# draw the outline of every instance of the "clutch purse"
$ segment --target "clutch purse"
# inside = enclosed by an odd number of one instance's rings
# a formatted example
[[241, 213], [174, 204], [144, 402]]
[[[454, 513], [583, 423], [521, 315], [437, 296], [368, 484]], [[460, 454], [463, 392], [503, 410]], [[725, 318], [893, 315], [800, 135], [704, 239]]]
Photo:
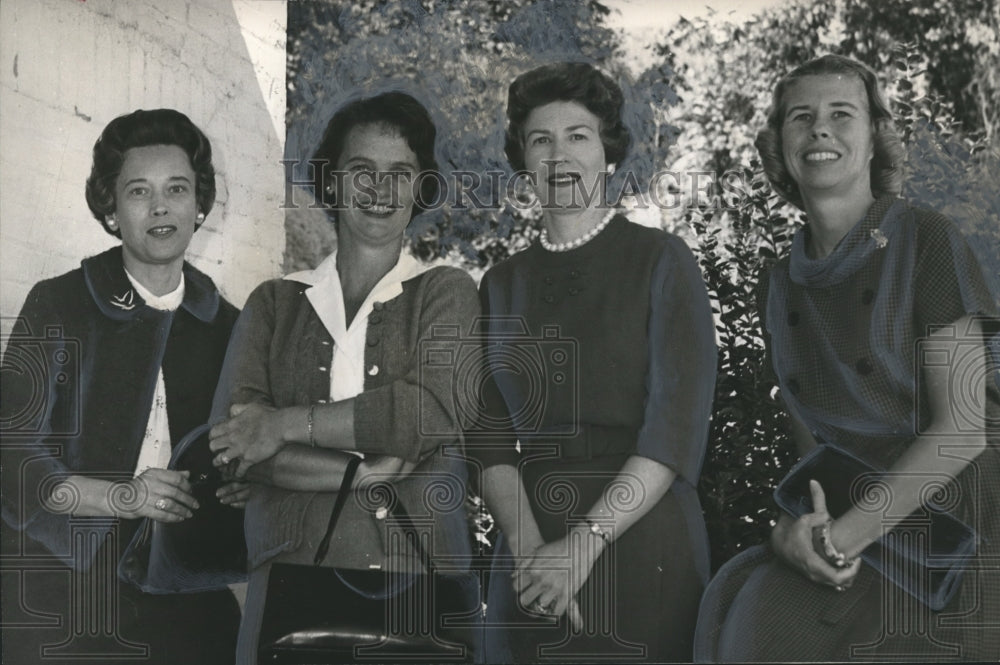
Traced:
[[225, 483], [220, 470], [213, 466], [208, 434], [211, 426], [205, 423], [190, 432], [174, 447], [168, 469], [190, 471], [189, 481], [199, 506], [191, 518], [175, 523], [165, 523], [144, 517], [118, 564], [118, 577], [148, 593], [178, 593], [214, 590], [246, 580], [247, 554], [243, 525], [244, 511], [222, 504], [215, 495], [216, 490]]
[[258, 649], [258, 663], [273, 663], [448, 662], [479, 662], [482, 654], [483, 630], [479, 577], [470, 571], [452, 575], [436, 569], [403, 505], [396, 499], [388, 514], [397, 521], [428, 572], [408, 573], [321, 567], [340, 514], [347, 499], [360, 458], [352, 459], [349, 463], [324, 536], [311, 565], [274, 563], [269, 572]]
[[[966, 564], [975, 552], [976, 532], [957, 518], [931, 502], [905, 520], [905, 529], [917, 529], [913, 537], [894, 537], [897, 527], [868, 546], [860, 555], [863, 561], [877, 570], [882, 576], [933, 610], [942, 610], [958, 590]], [[779, 484], [774, 493], [775, 502], [794, 518], [813, 511], [809, 482], [813, 478], [823, 487], [829, 514], [835, 519], [848, 511], [852, 505], [868, 505], [873, 510], [880, 509], [879, 503], [883, 501], [887, 504], [890, 497], [882, 479], [885, 472], [834, 446], [820, 445], [799, 461]]]

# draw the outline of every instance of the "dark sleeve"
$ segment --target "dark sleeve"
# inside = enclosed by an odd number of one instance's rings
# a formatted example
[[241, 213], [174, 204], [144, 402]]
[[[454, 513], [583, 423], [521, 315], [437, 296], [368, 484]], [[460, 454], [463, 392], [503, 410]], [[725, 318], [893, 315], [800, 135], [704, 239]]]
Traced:
[[754, 288], [754, 292], [761, 336], [764, 346], [764, 355], [761, 367], [761, 383], [769, 393], [779, 382], [773, 364], [773, 352], [770, 333], [767, 327], [767, 309], [771, 272], [767, 267], [761, 267], [758, 274], [758, 279]]
[[[995, 367], [1000, 365], [1000, 316], [997, 304], [997, 294], [991, 293], [979, 264], [966, 238], [954, 223], [940, 214], [918, 211], [923, 214], [918, 227], [917, 254], [914, 283], [915, 293], [914, 318], [918, 336], [923, 337], [937, 327], [953, 323], [967, 315], [979, 317], [984, 343]], [[1000, 372], [993, 372], [994, 380], [987, 382], [987, 411], [995, 418], [1000, 411]], [[969, 331], [956, 330], [955, 334], [960, 337]]]
[[467, 341], [473, 324], [480, 311], [475, 285], [471, 277], [459, 269], [437, 269], [426, 273], [416, 346], [410, 353], [410, 365], [404, 375], [388, 384], [364, 391], [355, 397], [354, 408], [355, 441], [358, 450], [367, 453], [390, 455], [417, 462], [434, 452], [442, 443], [462, 440], [462, 415], [453, 387], [464, 378], [456, 375], [469, 348]]
[[951, 221], [941, 215], [918, 210], [920, 216], [917, 234], [917, 257], [915, 269], [915, 319], [919, 337], [927, 334], [932, 327], [952, 323], [966, 315], [980, 315], [996, 322], [997, 316], [996, 296], [990, 292], [980, 266], [965, 237]]
[[490, 290], [499, 287], [488, 273], [481, 282], [479, 292], [482, 311], [484, 315], [483, 324], [479, 330], [482, 348], [478, 401], [474, 409], [476, 419], [467, 438], [467, 453], [483, 469], [500, 465], [517, 466], [520, 458], [517, 448], [517, 437], [506, 402], [496, 381], [490, 363], [490, 350], [491, 344], [489, 319], [494, 313], [491, 303]]
[[714, 393], [717, 363], [714, 324], [706, 288], [694, 257], [682, 240], [671, 235], [654, 270], [650, 296], [648, 393], [644, 421], [639, 433], [637, 454], [657, 461], [671, 468], [692, 485], [696, 485], [705, 452]]
[[274, 404], [271, 394], [269, 375], [270, 347], [275, 325], [275, 299], [273, 282], [265, 282], [257, 287], [250, 295], [233, 328], [214, 398], [210, 422], [217, 423], [227, 419], [231, 404], [248, 403]]
[[[74, 473], [67, 463], [70, 457], [66, 449], [79, 441], [81, 422], [81, 381], [86, 371], [83, 353], [84, 340], [74, 336], [67, 326], [72, 315], [64, 310], [56, 293], [59, 287], [53, 282], [42, 282], [32, 287], [11, 333], [2, 361], [3, 370], [0, 374], [0, 414], [2, 418], [2, 512], [4, 523], [24, 532], [72, 565], [73, 557], [69, 540], [69, 515], [49, 513], [42, 505], [42, 497], [50, 494], [54, 484]], [[53, 498], [69, 506], [75, 499], [68, 490]]]

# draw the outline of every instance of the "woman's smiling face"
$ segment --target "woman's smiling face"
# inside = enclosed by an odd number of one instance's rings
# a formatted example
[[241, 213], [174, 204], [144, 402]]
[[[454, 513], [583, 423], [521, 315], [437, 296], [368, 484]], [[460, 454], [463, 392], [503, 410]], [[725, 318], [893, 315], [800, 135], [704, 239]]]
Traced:
[[346, 173], [342, 189], [344, 206], [338, 212], [341, 233], [347, 232], [356, 238], [377, 244], [388, 242], [401, 242], [402, 236], [410, 220], [414, 204], [414, 182], [420, 171], [417, 156], [396, 128], [383, 124], [362, 124], [354, 127], [348, 132], [337, 165], [337, 171]]
[[874, 154], [874, 131], [864, 84], [859, 77], [848, 74], [822, 74], [802, 77], [791, 82], [784, 93], [781, 138], [784, 163], [804, 198], [835, 195], [848, 196], [864, 193], [871, 197], [870, 182], [871, 160]]

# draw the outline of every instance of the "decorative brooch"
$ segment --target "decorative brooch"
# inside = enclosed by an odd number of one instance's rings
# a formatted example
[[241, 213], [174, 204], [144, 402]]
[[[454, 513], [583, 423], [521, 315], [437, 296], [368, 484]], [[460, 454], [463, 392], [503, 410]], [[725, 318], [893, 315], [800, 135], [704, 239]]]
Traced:
[[135, 308], [134, 297], [134, 291], [130, 289], [120, 296], [112, 295], [110, 303], [114, 306], [126, 311], [131, 310]]
[[875, 242], [878, 249], [883, 249], [887, 246], [888, 242], [888, 238], [884, 235], [880, 229], [876, 228], [871, 230], [870, 235]]

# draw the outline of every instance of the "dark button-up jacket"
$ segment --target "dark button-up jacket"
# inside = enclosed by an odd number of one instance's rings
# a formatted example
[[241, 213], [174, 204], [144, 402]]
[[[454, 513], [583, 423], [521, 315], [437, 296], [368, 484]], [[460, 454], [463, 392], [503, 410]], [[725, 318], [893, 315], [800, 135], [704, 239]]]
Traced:
[[[68, 564], [87, 569], [100, 544], [97, 540], [73, 553], [70, 516], [48, 512], [41, 504], [56, 483], [76, 473], [113, 481], [131, 479], [145, 434], [159, 368], [163, 369], [171, 441], [176, 442], [190, 430], [208, 419], [215, 387], [238, 310], [220, 296], [210, 278], [185, 262], [185, 294], [181, 306], [172, 313], [148, 307], [125, 276], [120, 245], [83, 261], [80, 268], [36, 284], [29, 293], [4, 354], [0, 406], [3, 439], [2, 512], [5, 528], [5, 555], [55, 555]], [[105, 533], [118, 524], [116, 520], [90, 518], [89, 533]], [[135, 524], [122, 522], [118, 546], [126, 545]], [[53, 497], [69, 507], [79, 498], [66, 491]], [[135, 500], [125, 492], [117, 492], [115, 501]]]

